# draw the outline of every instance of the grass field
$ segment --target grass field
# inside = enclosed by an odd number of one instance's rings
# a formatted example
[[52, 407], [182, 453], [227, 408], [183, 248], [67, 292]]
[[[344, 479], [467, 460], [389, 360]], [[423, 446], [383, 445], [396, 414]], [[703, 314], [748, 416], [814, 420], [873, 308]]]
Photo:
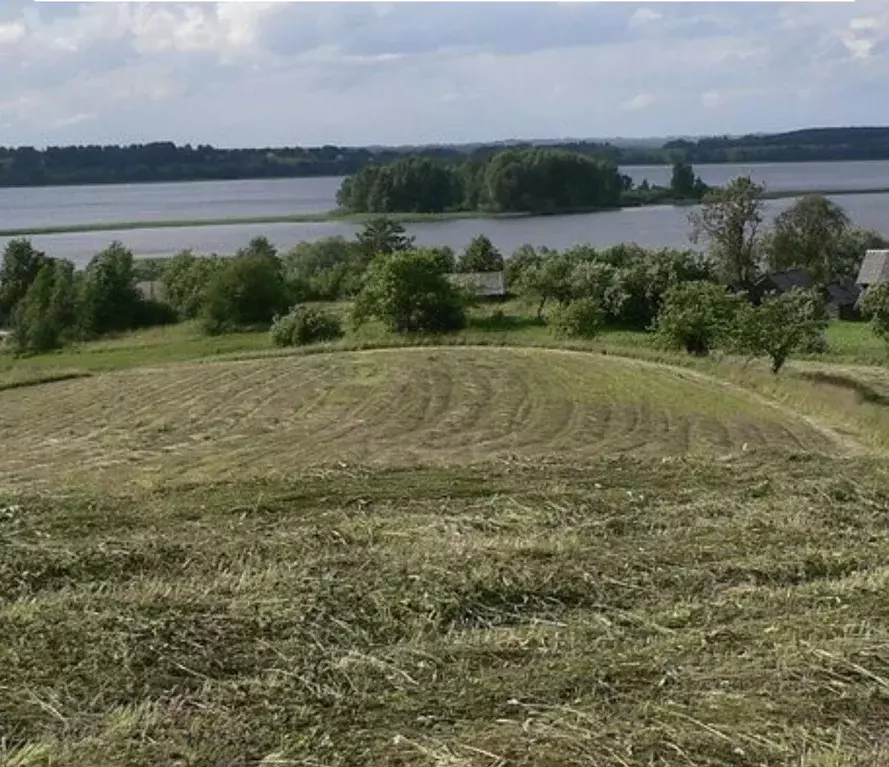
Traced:
[[[491, 329], [482, 318], [452, 346], [357, 349], [393, 343], [372, 328], [310, 354], [272, 351], [265, 333], [203, 338], [187, 326], [150, 330], [42, 358], [0, 358], [0, 759], [1, 767], [322, 765], [699, 767], [881, 767], [889, 763], [889, 462], [889, 379], [886, 368], [855, 363], [857, 353], [793, 362], [780, 377], [730, 359], [697, 361], [662, 352], [639, 334], [613, 332], [579, 350], [534, 348], [555, 343], [537, 326]], [[858, 329], [831, 329], [852, 347]]]

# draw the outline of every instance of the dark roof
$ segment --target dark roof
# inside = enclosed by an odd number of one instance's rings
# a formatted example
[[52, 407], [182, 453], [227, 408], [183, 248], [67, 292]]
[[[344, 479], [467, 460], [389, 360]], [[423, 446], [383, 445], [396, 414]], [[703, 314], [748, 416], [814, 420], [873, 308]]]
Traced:
[[789, 269], [787, 270], [773, 272], [765, 275], [757, 282], [757, 286], [761, 287], [774, 289], [784, 292], [788, 291], [795, 287], [806, 289], [814, 287], [814, 283], [805, 272], [799, 269]]
[[879, 284], [889, 282], [889, 250], [867, 250], [856, 281], [857, 284], [866, 286]]
[[854, 285], [845, 285], [837, 283], [832, 283], [825, 286], [825, 290], [830, 303], [834, 303], [838, 305], [845, 306], [856, 304], [860, 294], [860, 289]]

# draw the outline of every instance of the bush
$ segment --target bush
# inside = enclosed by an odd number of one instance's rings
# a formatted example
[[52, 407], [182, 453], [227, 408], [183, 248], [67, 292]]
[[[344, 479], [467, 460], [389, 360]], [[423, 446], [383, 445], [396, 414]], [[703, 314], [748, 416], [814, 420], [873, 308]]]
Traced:
[[823, 301], [814, 291], [794, 289], [787, 292], [766, 296], [759, 306], [745, 306], [737, 315], [735, 342], [736, 349], [753, 357], [766, 356], [770, 359], [772, 372], [777, 374], [791, 354], [797, 352], [808, 353], [826, 346], [824, 338], [827, 322], [827, 316]]
[[439, 260], [427, 251], [404, 251], [378, 257], [372, 263], [364, 285], [355, 303], [353, 315], [354, 322], [358, 325], [373, 317], [383, 322], [389, 330], [396, 332], [440, 332], [456, 330], [465, 326], [466, 320], [465, 309], [466, 299], [458, 289], [453, 286], [441, 271]]
[[604, 313], [599, 303], [592, 299], [586, 298], [581, 298], [559, 306], [552, 312], [549, 323], [553, 333], [557, 338], [591, 338], [598, 334], [603, 324]]
[[289, 305], [289, 295], [287, 286], [277, 259], [263, 255], [242, 255], [226, 260], [214, 274], [207, 287], [202, 303], [203, 328], [209, 335], [245, 327], [270, 324], [275, 317], [285, 311]]
[[862, 313], [868, 319], [875, 334], [879, 337], [889, 341], [889, 282], [869, 287], [859, 300], [859, 306]]
[[312, 308], [304, 307], [294, 307], [285, 315], [275, 318], [270, 332], [272, 343], [278, 347], [299, 346], [319, 342], [336, 340], [343, 335], [340, 321], [336, 317]]
[[674, 286], [666, 292], [662, 308], [657, 318], [656, 331], [666, 345], [675, 348], [684, 348], [687, 352], [698, 355], [705, 355], [718, 345], [729, 342], [733, 336], [736, 316], [742, 305], [740, 297], [728, 293], [725, 288], [708, 282], [696, 281]]

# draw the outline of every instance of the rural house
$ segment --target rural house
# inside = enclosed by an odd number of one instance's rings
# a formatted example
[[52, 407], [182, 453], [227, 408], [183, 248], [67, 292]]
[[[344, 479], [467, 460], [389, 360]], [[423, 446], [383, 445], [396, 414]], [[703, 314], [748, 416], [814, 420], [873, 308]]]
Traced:
[[507, 285], [504, 271], [496, 272], [454, 273], [448, 275], [449, 280], [455, 285], [471, 292], [479, 298], [501, 299], [507, 297]]
[[[802, 269], [788, 269], [767, 274], [760, 278], [754, 286], [754, 298], [757, 303], [767, 294], [773, 292], [783, 293], [795, 288], [808, 290], [816, 287], [814, 282]], [[857, 302], [860, 295], [860, 289], [854, 285], [835, 282], [824, 287], [822, 292], [825, 302], [828, 315], [834, 318], [848, 320], [858, 319]]]
[[889, 250], [867, 250], [855, 283], [864, 290], [873, 285], [877, 285], [889, 282]]

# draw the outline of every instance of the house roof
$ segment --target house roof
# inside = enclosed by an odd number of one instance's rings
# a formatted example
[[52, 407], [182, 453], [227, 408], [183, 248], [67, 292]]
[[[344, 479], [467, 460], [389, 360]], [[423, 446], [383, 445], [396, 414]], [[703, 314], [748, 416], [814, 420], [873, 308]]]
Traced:
[[481, 296], [502, 296], [506, 294], [506, 288], [505, 271], [492, 272], [454, 273], [448, 275], [449, 280], [454, 284], [472, 291]]
[[857, 301], [860, 295], [860, 289], [854, 285], [845, 285], [837, 283], [830, 283], [825, 288], [829, 302], [844, 306], [854, 305]]
[[867, 286], [889, 282], [889, 250], [867, 250], [856, 281], [856, 284]]
[[814, 283], [804, 271], [799, 269], [787, 269], [789, 270], [777, 271], [764, 275], [759, 281], [759, 285], [765, 287], [771, 287], [782, 292], [788, 291], [795, 287], [806, 289], [814, 287]]

